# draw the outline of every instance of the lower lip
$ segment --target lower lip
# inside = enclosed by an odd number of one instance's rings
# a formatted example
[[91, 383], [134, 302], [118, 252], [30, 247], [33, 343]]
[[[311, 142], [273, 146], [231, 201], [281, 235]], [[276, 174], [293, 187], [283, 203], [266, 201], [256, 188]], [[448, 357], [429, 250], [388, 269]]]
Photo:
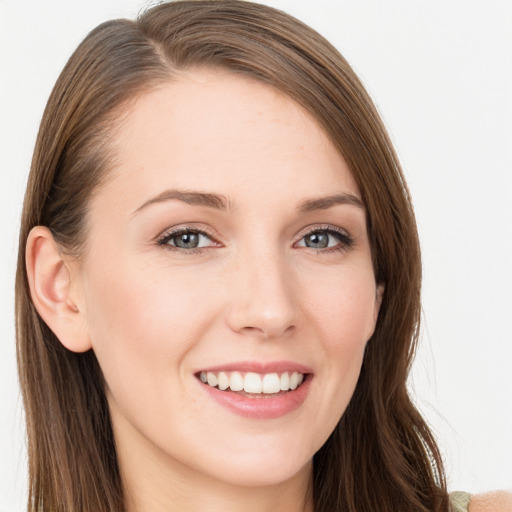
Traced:
[[308, 393], [313, 376], [309, 374], [302, 384], [294, 390], [273, 397], [263, 394], [250, 397], [242, 395], [229, 391], [222, 391], [217, 388], [212, 387], [199, 381], [200, 385], [204, 388], [215, 401], [232, 412], [240, 416], [253, 419], [271, 419], [281, 417], [299, 408], [304, 402]]

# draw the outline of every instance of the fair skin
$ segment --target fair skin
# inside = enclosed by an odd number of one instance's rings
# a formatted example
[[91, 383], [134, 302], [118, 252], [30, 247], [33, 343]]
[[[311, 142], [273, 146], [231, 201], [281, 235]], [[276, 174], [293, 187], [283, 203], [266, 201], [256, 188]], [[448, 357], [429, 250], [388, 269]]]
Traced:
[[469, 512], [508, 512], [512, 511], [512, 492], [502, 491], [496, 491], [472, 496], [469, 506]]
[[[89, 233], [82, 263], [68, 262], [69, 289], [55, 292], [73, 313], [59, 337], [70, 350], [94, 350], [104, 373], [121, 468], [129, 498], [128, 512], [190, 510], [216, 511], [311, 510], [310, 482], [313, 456], [333, 430], [352, 396], [360, 370], [365, 346], [374, 331], [382, 290], [375, 282], [366, 227], [366, 217], [358, 189], [344, 161], [315, 121], [298, 104], [259, 82], [223, 72], [195, 70], [142, 96], [124, 115], [114, 140], [115, 167], [90, 202]], [[226, 406], [198, 376], [208, 370], [265, 375], [303, 374], [304, 383], [276, 395], [251, 393], [242, 405]], [[44, 231], [40, 231], [35, 253], [52, 252]], [[195, 248], [175, 247], [189, 241], [187, 235], [200, 245]], [[235, 392], [214, 390], [217, 395]]]
[[[225, 72], [192, 70], [138, 98], [124, 114], [114, 137], [114, 165], [105, 184], [92, 196], [87, 222], [89, 228], [83, 258], [79, 263], [61, 255], [46, 227], [34, 228], [29, 239], [27, 264], [35, 305], [66, 348], [79, 352], [93, 348], [105, 377], [120, 466], [127, 495], [127, 512], [219, 511], [312, 511], [311, 493], [312, 458], [335, 427], [350, 400], [357, 381], [366, 344], [374, 329], [384, 288], [375, 282], [366, 230], [366, 218], [359, 191], [344, 160], [315, 121], [299, 105], [261, 83]], [[304, 380], [293, 389], [262, 393], [219, 389], [221, 379], [236, 373], [243, 378], [248, 374], [271, 375], [269, 381], [299, 373]]]

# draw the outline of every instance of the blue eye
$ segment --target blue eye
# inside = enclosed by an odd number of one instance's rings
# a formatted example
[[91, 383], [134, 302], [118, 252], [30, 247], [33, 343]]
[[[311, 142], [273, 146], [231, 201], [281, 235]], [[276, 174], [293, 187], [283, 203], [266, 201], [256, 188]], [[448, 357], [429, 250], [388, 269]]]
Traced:
[[184, 250], [198, 249], [207, 247], [214, 246], [215, 242], [205, 233], [199, 230], [181, 229], [176, 231], [166, 234], [158, 241], [159, 245], [165, 245]]
[[326, 248], [332, 245], [332, 238], [329, 234], [325, 233], [320, 233], [316, 232], [318, 233], [313, 233], [308, 235], [304, 237], [304, 242], [305, 246], [312, 248], [321, 249]]
[[298, 242], [297, 246], [310, 248], [318, 250], [327, 249], [346, 249], [353, 245], [353, 240], [349, 235], [344, 232], [330, 228], [328, 229], [318, 229], [308, 233]]

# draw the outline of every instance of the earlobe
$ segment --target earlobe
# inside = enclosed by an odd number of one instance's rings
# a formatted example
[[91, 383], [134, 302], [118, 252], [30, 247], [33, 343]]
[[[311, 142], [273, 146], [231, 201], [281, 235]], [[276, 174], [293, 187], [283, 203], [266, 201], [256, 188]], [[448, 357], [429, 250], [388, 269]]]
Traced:
[[39, 314], [64, 346], [73, 352], [83, 352], [91, 348], [90, 340], [85, 326], [83, 312], [77, 303], [78, 298], [72, 293], [71, 276], [68, 268], [49, 229], [43, 226], [37, 226], [32, 229], [27, 240], [26, 251], [26, 264], [31, 296], [35, 307]]

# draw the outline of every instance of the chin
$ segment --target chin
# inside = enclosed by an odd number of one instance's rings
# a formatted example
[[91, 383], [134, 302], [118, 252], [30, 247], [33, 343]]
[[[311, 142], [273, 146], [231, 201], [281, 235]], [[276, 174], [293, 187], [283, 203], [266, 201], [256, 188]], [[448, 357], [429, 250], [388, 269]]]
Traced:
[[281, 436], [263, 435], [256, 433], [249, 433], [229, 443], [229, 446], [218, 444], [224, 448], [220, 451], [211, 451], [208, 460], [202, 459], [203, 468], [208, 468], [210, 475], [228, 484], [244, 487], [261, 487], [278, 485], [297, 478], [302, 478], [306, 484], [311, 474], [312, 468], [312, 459], [316, 450], [311, 441], [302, 436], [298, 439], [294, 439], [294, 436]]
[[270, 460], [266, 463], [256, 462], [243, 462], [226, 468], [218, 474], [212, 475], [227, 484], [239, 487], [254, 487], [252, 488], [277, 486], [292, 480], [303, 479], [305, 484], [309, 481], [310, 476], [312, 473], [312, 459], [302, 464], [293, 464], [292, 461], [274, 460]]

